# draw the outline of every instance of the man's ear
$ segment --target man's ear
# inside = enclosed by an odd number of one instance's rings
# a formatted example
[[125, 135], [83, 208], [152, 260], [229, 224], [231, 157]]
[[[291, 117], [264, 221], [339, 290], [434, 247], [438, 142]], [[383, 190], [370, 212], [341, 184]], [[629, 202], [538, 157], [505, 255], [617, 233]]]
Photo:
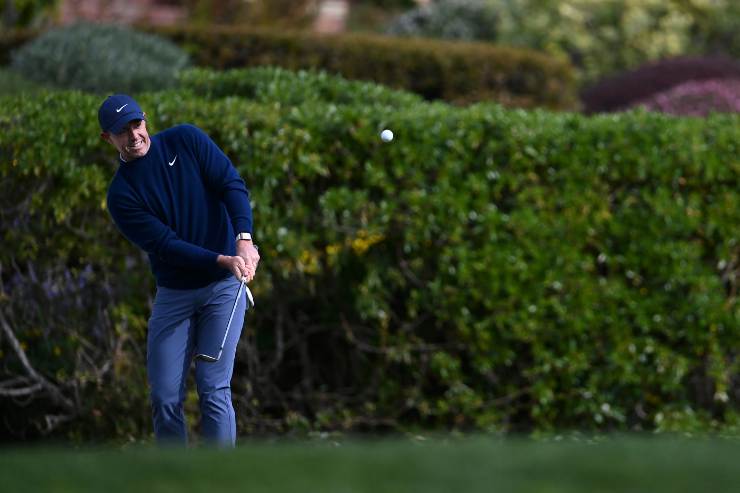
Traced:
[[108, 132], [101, 132], [100, 136], [102, 140], [106, 141], [107, 142], [113, 144], [113, 143]]

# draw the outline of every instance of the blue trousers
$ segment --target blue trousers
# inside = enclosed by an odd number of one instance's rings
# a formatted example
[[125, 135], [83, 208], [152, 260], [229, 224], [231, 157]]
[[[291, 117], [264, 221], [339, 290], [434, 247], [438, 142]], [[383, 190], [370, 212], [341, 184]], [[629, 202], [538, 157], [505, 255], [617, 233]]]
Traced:
[[[150, 386], [154, 431], [158, 443], [187, 444], [187, 429], [183, 407], [186, 394], [186, 380], [195, 354], [217, 355], [240, 283], [232, 276], [202, 288], [185, 290], [158, 287], [149, 323], [147, 346], [147, 372]], [[231, 398], [231, 381], [236, 348], [241, 332], [247, 305], [246, 294], [242, 291], [221, 358], [216, 362], [195, 361], [195, 376], [201, 414], [201, 430], [204, 441], [217, 445], [230, 447], [234, 446], [236, 438], [236, 420]]]

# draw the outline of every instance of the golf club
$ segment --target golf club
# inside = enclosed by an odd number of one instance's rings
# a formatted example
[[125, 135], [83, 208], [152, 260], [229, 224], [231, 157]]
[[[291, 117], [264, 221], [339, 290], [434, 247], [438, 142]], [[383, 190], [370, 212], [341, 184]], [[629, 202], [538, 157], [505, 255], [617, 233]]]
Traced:
[[246, 284], [246, 278], [243, 278], [239, 286], [234, 303], [226, 328], [224, 336], [217, 355], [213, 356], [202, 353], [196, 355], [195, 358], [208, 362], [216, 362], [220, 359], [229, 331], [238, 303], [241, 293], [243, 287], [245, 290], [250, 304], [254, 307], [254, 301], [253, 296], [249, 288]]

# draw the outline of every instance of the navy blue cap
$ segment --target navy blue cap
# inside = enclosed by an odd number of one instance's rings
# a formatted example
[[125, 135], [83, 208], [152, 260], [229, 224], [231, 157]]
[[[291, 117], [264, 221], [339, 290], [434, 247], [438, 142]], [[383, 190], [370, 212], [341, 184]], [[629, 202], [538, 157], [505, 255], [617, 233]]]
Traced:
[[104, 132], [121, 133], [129, 122], [133, 120], [145, 119], [144, 114], [137, 102], [128, 95], [119, 94], [109, 96], [101, 105], [98, 114], [99, 121], [101, 128]]

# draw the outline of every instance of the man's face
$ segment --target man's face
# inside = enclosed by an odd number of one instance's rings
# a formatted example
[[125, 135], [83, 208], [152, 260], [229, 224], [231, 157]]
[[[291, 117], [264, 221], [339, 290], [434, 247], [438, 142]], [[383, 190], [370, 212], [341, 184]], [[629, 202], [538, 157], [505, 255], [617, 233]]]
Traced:
[[109, 132], [100, 133], [102, 138], [116, 147], [123, 159], [128, 161], [145, 156], [150, 147], [150, 140], [146, 126], [146, 120], [131, 120], [121, 133], [116, 134]]

